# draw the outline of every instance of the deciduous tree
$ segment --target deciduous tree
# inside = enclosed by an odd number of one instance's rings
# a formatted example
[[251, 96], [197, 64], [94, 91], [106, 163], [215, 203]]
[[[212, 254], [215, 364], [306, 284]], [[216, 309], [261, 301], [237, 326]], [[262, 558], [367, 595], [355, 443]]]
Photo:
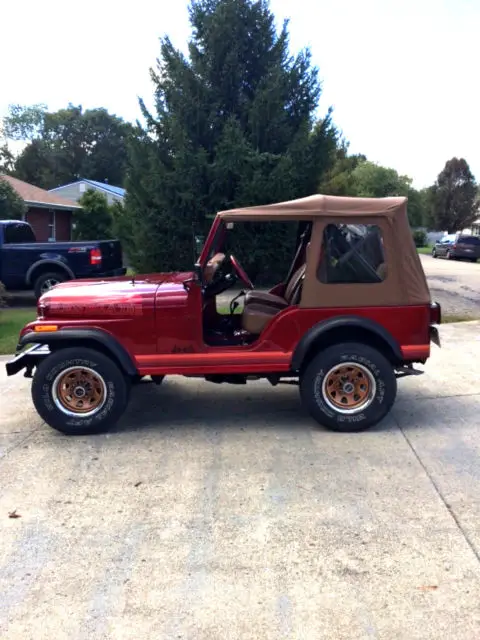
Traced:
[[431, 210], [434, 226], [438, 230], [444, 230], [450, 233], [460, 231], [471, 226], [478, 215], [478, 208], [477, 187], [475, 179], [465, 159], [453, 158], [447, 162], [431, 190]]
[[80, 106], [70, 105], [66, 108], [55, 112], [47, 112], [45, 105], [36, 105], [29, 107], [18, 105], [11, 105], [8, 117], [4, 118], [3, 127], [7, 139], [24, 140], [27, 144], [15, 161], [13, 167], [14, 174], [21, 179], [46, 189], [53, 188], [76, 180], [82, 177], [121, 186], [124, 181], [127, 156], [127, 140], [135, 131], [133, 126], [102, 108], [85, 110]]

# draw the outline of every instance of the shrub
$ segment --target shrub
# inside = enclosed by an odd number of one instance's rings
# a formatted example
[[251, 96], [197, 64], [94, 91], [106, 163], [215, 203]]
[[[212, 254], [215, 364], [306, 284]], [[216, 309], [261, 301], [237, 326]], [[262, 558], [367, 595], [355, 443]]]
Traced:
[[84, 193], [79, 201], [82, 209], [75, 210], [73, 217], [74, 227], [73, 233], [74, 239], [78, 241], [101, 240], [112, 238], [112, 217], [106, 196], [90, 188]]
[[418, 229], [413, 231], [413, 237], [415, 245], [418, 248], [427, 246], [427, 235], [425, 231], [420, 229]]
[[7, 296], [5, 287], [1, 281], [0, 284], [0, 308], [3, 308], [7, 306], [6, 303], [6, 298]]

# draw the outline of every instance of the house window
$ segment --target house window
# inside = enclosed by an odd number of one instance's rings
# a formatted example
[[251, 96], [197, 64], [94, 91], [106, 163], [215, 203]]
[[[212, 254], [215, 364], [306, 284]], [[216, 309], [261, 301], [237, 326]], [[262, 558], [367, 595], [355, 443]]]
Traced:
[[377, 225], [347, 224], [328, 224], [324, 230], [321, 258], [317, 276], [323, 284], [366, 284], [382, 282], [387, 277], [382, 234], [380, 229]]
[[49, 236], [48, 241], [51, 242], [55, 242], [56, 238], [56, 224], [55, 211], [53, 210], [49, 210], [49, 226], [48, 224], [49, 230]]
[[79, 191], [80, 193], [84, 193], [85, 191], [85, 186], [86, 188], [85, 182], [84, 184], [83, 182], [79, 184]]

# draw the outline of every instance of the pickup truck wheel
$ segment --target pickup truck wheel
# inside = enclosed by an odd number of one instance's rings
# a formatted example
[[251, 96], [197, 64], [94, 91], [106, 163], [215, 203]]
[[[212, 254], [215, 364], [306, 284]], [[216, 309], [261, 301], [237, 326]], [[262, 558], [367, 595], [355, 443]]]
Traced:
[[37, 301], [40, 297], [54, 286], [62, 282], [66, 281], [69, 277], [65, 274], [60, 272], [50, 272], [46, 273], [43, 273], [37, 277], [34, 283], [34, 291]]
[[62, 349], [53, 353], [40, 364], [35, 373], [32, 385], [32, 399], [38, 413], [49, 426], [68, 435], [80, 435], [100, 433], [106, 431], [118, 421], [127, 406], [130, 387], [126, 378], [115, 362], [105, 355], [92, 349], [74, 347]]
[[302, 402], [316, 421], [331, 430], [341, 432], [356, 432], [363, 431], [375, 425], [387, 415], [395, 401], [397, 390], [397, 382], [392, 364], [377, 350], [369, 346], [358, 343], [345, 343], [332, 346], [319, 353], [307, 366], [300, 379], [300, 390]]

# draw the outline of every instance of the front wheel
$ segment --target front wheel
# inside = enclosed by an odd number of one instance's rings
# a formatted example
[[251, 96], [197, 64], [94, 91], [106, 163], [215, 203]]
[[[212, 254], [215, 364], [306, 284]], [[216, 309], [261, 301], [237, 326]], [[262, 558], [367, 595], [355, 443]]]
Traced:
[[433, 258], [437, 258], [437, 253], [435, 248], [433, 248], [432, 251], [432, 256]]
[[92, 349], [72, 347], [60, 350], [53, 353], [42, 362], [37, 369], [32, 384], [32, 399], [38, 413], [49, 426], [67, 435], [84, 435], [104, 432], [114, 425], [123, 413], [128, 402], [129, 383], [115, 362], [107, 356]]
[[379, 422], [387, 415], [394, 403], [397, 391], [397, 382], [393, 366], [382, 353], [372, 347], [358, 343], [343, 343], [329, 347], [313, 358], [302, 374], [300, 380], [300, 392], [303, 404], [317, 422], [331, 430], [341, 432], [358, 432], [366, 430]]

